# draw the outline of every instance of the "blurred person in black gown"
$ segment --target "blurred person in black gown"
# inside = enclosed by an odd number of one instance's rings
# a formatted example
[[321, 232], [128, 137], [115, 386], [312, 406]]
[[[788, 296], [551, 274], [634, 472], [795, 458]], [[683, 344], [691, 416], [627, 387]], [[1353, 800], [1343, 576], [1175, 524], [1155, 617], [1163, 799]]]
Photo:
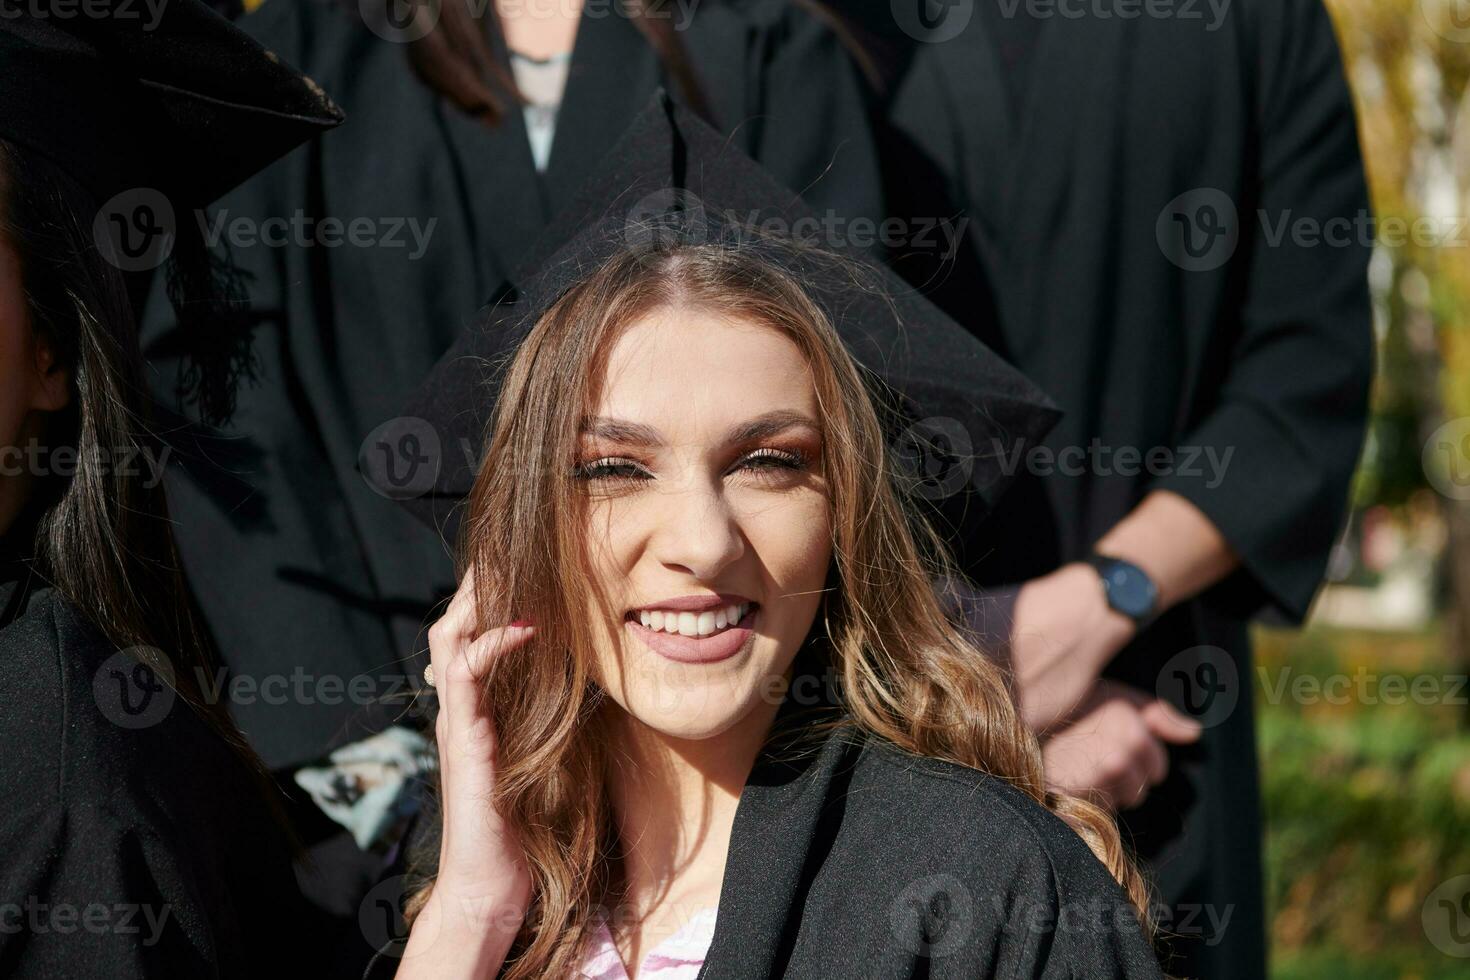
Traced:
[[[234, 707], [270, 769], [306, 788], [292, 814], [323, 872], [306, 884], [313, 897], [355, 931], [359, 899], [393, 857], [404, 797], [393, 790], [414, 780], [424, 753], [403, 704], [425, 663], [424, 627], [434, 603], [454, 592], [449, 548], [364, 482], [359, 458], [390, 456], [408, 491], [431, 472], [435, 455], [468, 450], [376, 435], [479, 309], [514, 273], [531, 241], [590, 173], [656, 87], [664, 86], [820, 209], [876, 216], [882, 195], [862, 98], [860, 72], [821, 14], [785, 0], [672, 4], [429, 4], [429, 23], [391, 19], [403, 5], [342, 4], [333, 0], [269, 0], [238, 23], [287, 61], [308, 71], [346, 110], [350, 121], [225, 197], [209, 214], [218, 249], [244, 276], [257, 370], [228, 429], [173, 454], [168, 482], [186, 571], [226, 666], [252, 692]], [[157, 301], [144, 321], [144, 338], [160, 395], [173, 390], [172, 311]]]
[[184, 588], [157, 466], [164, 455], [142, 370], [134, 303], [150, 270], [173, 254], [163, 271], [184, 314], [190, 400], [206, 418], [227, 413], [235, 359], [227, 341], [228, 295], [184, 227], [176, 238], [165, 211], [184, 216], [313, 134], [340, 122], [340, 113], [313, 85], [195, 0], [178, 0], [155, 12], [101, 2], [79, 11], [31, 5], [0, 18], [0, 361], [0, 699], [0, 792], [0, 974], [9, 977], [242, 977], [312, 973], [311, 920], [292, 871], [294, 849], [275, 788], [211, 684], [215, 667]]
[[1065, 417], [1044, 442], [1012, 458], [1022, 477], [983, 534], [968, 533], [970, 573], [991, 590], [970, 609], [977, 624], [1009, 647], [1019, 697], [1034, 728], [1045, 734], [1050, 779], [1121, 807], [1127, 833], [1159, 884], [1159, 924], [1175, 934], [1167, 967], [1182, 976], [1245, 978], [1265, 973], [1265, 934], [1248, 620], [1259, 613], [1301, 621], [1314, 597], [1346, 508], [1348, 485], [1362, 442], [1373, 353], [1363, 228], [1369, 213], [1356, 124], [1332, 26], [1321, 0], [1256, 0], [1129, 10], [980, 1], [843, 7], [878, 55], [886, 83], [875, 103], [891, 214], [969, 216], [967, 248], [946, 265], [919, 253], [892, 256], [903, 274], [1009, 358], [1059, 403]]

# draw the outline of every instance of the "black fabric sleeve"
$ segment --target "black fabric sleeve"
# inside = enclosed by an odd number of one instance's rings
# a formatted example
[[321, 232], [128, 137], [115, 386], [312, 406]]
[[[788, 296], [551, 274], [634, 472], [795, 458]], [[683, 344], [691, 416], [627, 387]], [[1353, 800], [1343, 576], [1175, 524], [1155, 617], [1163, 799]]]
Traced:
[[0, 976], [45, 980], [60, 977], [157, 978], [218, 976], [220, 971], [208, 921], [198, 893], [171, 846], [147, 827], [131, 826], [103, 808], [46, 806], [10, 808], [0, 831], [0, 852], [5, 854], [0, 902]]
[[[1217, 405], [1182, 442], [1231, 455], [1219, 486], [1209, 486], [1216, 476], [1169, 474], [1153, 485], [1187, 497], [1212, 520], [1239, 555], [1247, 572], [1280, 610], [1298, 620], [1304, 617], [1322, 576], [1327, 555], [1343, 519], [1350, 480], [1362, 445], [1373, 362], [1373, 341], [1366, 271], [1371, 249], [1361, 230], [1370, 212], [1353, 108], [1331, 22], [1320, 0], [1257, 4], [1249, 12], [1261, 62], [1249, 67], [1258, 81], [1257, 110], [1262, 134], [1258, 151], [1259, 200], [1238, 202], [1247, 279], [1239, 334], [1227, 355], [1230, 363]], [[1323, 231], [1319, 241], [1291, 233], [1292, 228]]]
[[1133, 907], [1114, 880], [1079, 839], [1060, 847], [1039, 838], [1023, 835], [1014, 840], [1013, 867], [1003, 875], [992, 861], [972, 871], [974, 882], [1004, 883], [1002, 888], [975, 888], [972, 903], [976, 935], [970, 955], [931, 957], [929, 975], [937, 980], [959, 980], [982, 975], [1013, 980], [1072, 980], [1079, 977], [1161, 980], [1163, 971]]

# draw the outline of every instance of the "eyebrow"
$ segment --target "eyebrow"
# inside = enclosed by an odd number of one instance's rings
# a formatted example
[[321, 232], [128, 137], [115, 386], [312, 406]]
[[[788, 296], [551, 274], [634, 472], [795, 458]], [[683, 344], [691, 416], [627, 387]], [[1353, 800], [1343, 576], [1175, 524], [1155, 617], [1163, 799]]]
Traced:
[[[820, 427], [814, 419], [803, 413], [791, 410], [775, 410], [734, 425], [725, 433], [725, 443], [734, 444], [768, 438], [795, 427], [808, 427], [820, 433]], [[598, 416], [584, 419], [579, 433], [627, 445], [650, 447], [666, 446], [666, 440], [656, 427], [615, 418]]]

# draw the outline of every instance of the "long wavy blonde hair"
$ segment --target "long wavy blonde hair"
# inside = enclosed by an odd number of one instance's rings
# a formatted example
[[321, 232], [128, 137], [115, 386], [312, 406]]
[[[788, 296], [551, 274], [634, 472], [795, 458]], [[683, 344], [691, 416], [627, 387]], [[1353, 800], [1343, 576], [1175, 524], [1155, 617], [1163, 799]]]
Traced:
[[[1018, 715], [1003, 669], [947, 618], [935, 582], [955, 573], [943, 540], [905, 499], [911, 490], [891, 462], [880, 415], [887, 399], [849, 354], [826, 315], [782, 265], [728, 244], [698, 244], [616, 254], [566, 293], [537, 321], [504, 370], [498, 404], [463, 526], [461, 560], [475, 569], [482, 629], [530, 616], [539, 626], [531, 642], [497, 660], [485, 680], [484, 693], [498, 732], [498, 785], [493, 803], [520, 839], [534, 883], [530, 911], [502, 975], [513, 979], [571, 976], [593, 922], [590, 911], [616, 902], [619, 884], [616, 836], [605, 776], [612, 756], [600, 689], [592, 675], [594, 639], [581, 597], [598, 594], [587, 556], [583, 493], [571, 477], [583, 414], [595, 403], [605, 358], [622, 328], [663, 307], [708, 309], [780, 330], [793, 340], [811, 365], [824, 432], [823, 463], [831, 491], [832, 589], [817, 623], [849, 724], [909, 752], [973, 767], [1009, 782], [1065, 820], [1111, 871], [1148, 927], [1146, 885], [1122, 847], [1117, 827], [1107, 812], [1083, 800], [1047, 792], [1038, 742]], [[423, 836], [411, 867], [418, 884], [406, 907], [410, 921], [426, 901], [437, 867], [438, 833]]]

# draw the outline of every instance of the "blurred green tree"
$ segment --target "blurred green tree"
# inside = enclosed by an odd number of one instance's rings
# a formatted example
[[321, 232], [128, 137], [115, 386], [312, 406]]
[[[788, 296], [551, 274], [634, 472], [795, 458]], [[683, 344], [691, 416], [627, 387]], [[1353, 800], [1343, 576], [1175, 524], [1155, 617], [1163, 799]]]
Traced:
[[1355, 504], [1401, 504], [1411, 492], [1427, 486], [1435, 488], [1448, 532], [1445, 572], [1450, 620], [1445, 635], [1454, 659], [1470, 663], [1470, 206], [1470, 4], [1463, 0], [1327, 0], [1339, 33], [1357, 106], [1376, 220], [1373, 279], [1380, 358], [1369, 443], [1355, 489]]

